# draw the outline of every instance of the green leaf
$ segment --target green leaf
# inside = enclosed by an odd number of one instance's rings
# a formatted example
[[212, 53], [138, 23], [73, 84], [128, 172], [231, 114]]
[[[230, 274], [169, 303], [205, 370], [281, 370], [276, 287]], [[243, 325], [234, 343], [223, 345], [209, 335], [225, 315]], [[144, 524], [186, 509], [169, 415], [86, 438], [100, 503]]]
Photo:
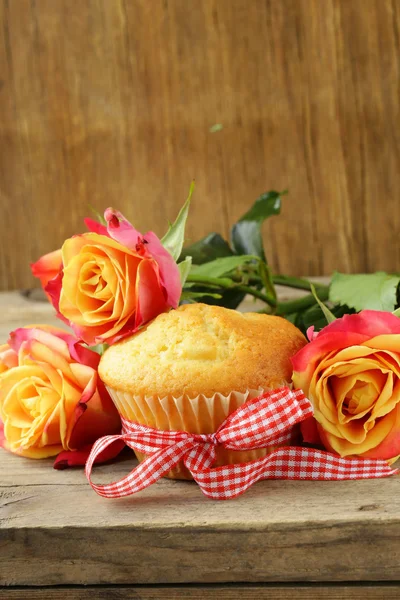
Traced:
[[191, 199], [194, 189], [194, 181], [192, 181], [189, 191], [188, 198], [180, 211], [174, 223], [169, 227], [168, 231], [164, 236], [161, 241], [166, 250], [171, 254], [175, 261], [178, 260], [181, 253], [184, 241], [185, 226], [188, 214]]
[[[294, 323], [305, 335], [309, 326], [314, 326], [317, 332], [327, 325], [326, 318], [319, 305], [315, 303], [315, 305], [301, 312], [297, 313], [297, 317]], [[346, 314], [353, 314], [355, 311], [347, 306], [335, 305], [330, 312], [337, 318], [339, 318]]]
[[261, 233], [261, 226], [265, 220], [274, 215], [279, 215], [281, 208], [281, 195], [287, 192], [278, 193], [280, 192], [271, 191], [261, 195], [255, 202], [248, 212], [232, 227], [231, 234], [231, 240], [233, 248], [237, 254], [255, 254], [267, 262], [265, 257], [264, 246]]
[[394, 311], [393, 312], [392, 314], [398, 317], [400, 317], [400, 307], [398, 308]]
[[238, 267], [253, 260], [258, 257], [243, 255], [239, 256], [234, 256], [219, 258], [201, 265], [193, 265], [191, 271], [191, 275], [210, 278], [218, 278], [232, 271]]
[[[202, 301], [207, 304], [216, 305], [221, 306], [226, 308], [235, 309], [240, 305], [244, 298], [245, 298], [246, 294], [242, 292], [235, 289], [219, 290], [214, 288], [214, 290], [211, 288], [205, 288], [199, 285], [197, 285], [193, 288], [193, 292], [198, 293], [204, 294]], [[214, 293], [221, 296], [220, 298], [217, 298], [210, 296], [209, 291], [213, 294]], [[188, 285], [186, 283], [185, 292]]]
[[400, 275], [391, 275], [384, 272], [379, 272], [371, 274], [361, 274], [349, 275], [335, 272], [331, 282], [329, 300], [335, 303], [346, 304], [358, 311], [365, 309], [379, 310], [384, 311], [393, 311], [396, 305], [396, 292], [400, 279]]
[[222, 238], [220, 234], [212, 233], [202, 239], [186, 247], [182, 250], [181, 257], [182, 259], [189, 255], [191, 256], [194, 264], [199, 265], [221, 257], [230, 256], [234, 254], [228, 243]]
[[183, 287], [190, 272], [192, 265], [192, 257], [188, 256], [187, 256], [184, 261], [181, 262], [177, 265], [180, 273], [181, 284], [182, 286]]
[[328, 323], [328, 324], [336, 320], [335, 316], [318, 297], [316, 290], [313, 284], [309, 284], [313, 295], [318, 304], [322, 311]]
[[237, 254], [251, 254], [256, 255], [266, 261], [261, 232], [261, 227], [265, 219], [280, 213], [281, 205], [281, 196], [287, 192], [280, 193], [275, 191], [270, 191], [261, 195], [246, 214], [234, 225], [231, 231], [231, 240], [232, 246]]

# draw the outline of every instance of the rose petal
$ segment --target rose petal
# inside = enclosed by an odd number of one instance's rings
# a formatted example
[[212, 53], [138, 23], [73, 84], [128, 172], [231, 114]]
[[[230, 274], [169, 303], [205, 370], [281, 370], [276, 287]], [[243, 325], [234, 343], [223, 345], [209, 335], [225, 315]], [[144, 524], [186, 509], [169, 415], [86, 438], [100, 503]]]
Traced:
[[[69, 467], [80, 466], [84, 466], [91, 451], [93, 444], [90, 444], [78, 450], [72, 451], [62, 451], [57, 457], [54, 463], [53, 467], [58, 470], [65, 469]], [[111, 444], [96, 456], [95, 463], [96, 464], [102, 463], [113, 459], [122, 451], [125, 446], [124, 440], [118, 440]]]
[[370, 310], [364, 310], [357, 314], [344, 315], [342, 318], [337, 319], [325, 327], [319, 332], [319, 336], [337, 333], [344, 333], [351, 332], [365, 336], [369, 339], [380, 335], [396, 333], [400, 334], [400, 319], [390, 312]]
[[31, 270], [33, 275], [39, 279], [43, 288], [47, 285], [48, 281], [52, 279], [57, 276], [60, 271], [62, 267], [62, 258], [61, 249], [58, 249], [43, 256], [36, 262], [31, 264]]
[[300, 425], [302, 437], [304, 442], [307, 443], [317, 445], [321, 445], [321, 441], [320, 436], [318, 432], [317, 422], [313, 416], [302, 421]]
[[182, 289], [179, 270], [175, 261], [171, 255], [163, 246], [156, 234], [151, 231], [142, 236], [120, 212], [108, 207], [104, 214], [108, 224], [108, 232], [111, 237], [134, 251], [142, 239], [145, 239], [143, 257], [153, 257], [159, 266], [160, 277], [166, 292], [166, 299], [169, 306], [176, 309], [178, 307]]
[[17, 366], [18, 362], [18, 356], [17, 352], [10, 347], [8, 343], [0, 345], [0, 374], [9, 369]]
[[[62, 330], [55, 328], [47, 327], [44, 329], [39, 325], [32, 327], [19, 328], [10, 333], [10, 337], [8, 342], [10, 346], [15, 352], [19, 352], [23, 343], [27, 343], [29, 347], [33, 345], [33, 342], [40, 342], [44, 348], [44, 351], [61, 355], [64, 359], [68, 361], [70, 357], [67, 344], [64, 339], [68, 334]], [[51, 365], [51, 360], [49, 356], [50, 363]]]
[[13, 453], [26, 458], [37, 459], [42, 459], [52, 457], [58, 455], [63, 449], [61, 445], [53, 446], [48, 446], [39, 448], [35, 447], [27, 448], [20, 448], [16, 450], [12, 449], [6, 439], [1, 446], [6, 450]]
[[[383, 351], [391, 351], [399, 353], [400, 349], [400, 334], [396, 333], [388, 334], [378, 335], [364, 342], [363, 345], [369, 348], [376, 350]], [[400, 319], [396, 317], [399, 322]]]
[[90, 232], [96, 233], [100, 235], [109, 236], [108, 231], [106, 226], [90, 218], [84, 218], [84, 222], [87, 228]]
[[[291, 360], [296, 377], [303, 373], [307, 373], [306, 378], [315, 368], [316, 363], [323, 357], [330, 352], [335, 351], [352, 346], [358, 346], [368, 339], [366, 335], [350, 332], [335, 332], [330, 335], [322, 335], [323, 329], [316, 338], [301, 349]], [[298, 387], [302, 387], [300, 383]]]
[[[354, 443], [331, 434], [322, 430], [321, 426], [317, 427], [326, 448], [331, 449], [338, 454], [343, 457], [355, 455], [364, 455], [368, 451], [370, 457], [374, 457], [373, 449], [379, 446], [397, 426], [397, 411], [392, 411], [377, 423], [361, 443]], [[394, 455], [399, 454], [396, 450]]]
[[92, 443], [97, 439], [107, 434], [115, 434], [120, 432], [121, 428], [121, 423], [119, 414], [103, 384], [96, 373], [95, 377], [88, 384], [85, 389], [75, 410], [74, 421], [72, 432], [68, 441], [68, 447], [71, 449], [79, 448], [86, 443]]
[[59, 308], [61, 292], [62, 292], [63, 271], [60, 271], [58, 275], [49, 281], [44, 289], [57, 314], [58, 318], [68, 325], [71, 325], [70, 321], [63, 315], [60, 312]]
[[148, 250], [159, 266], [160, 277], [166, 292], [166, 300], [168, 305], [173, 308], [178, 308], [180, 297], [182, 292], [182, 288], [179, 270], [176, 263], [173, 258], [166, 249], [162, 246], [161, 242], [153, 232], [149, 232], [144, 235]]
[[308, 327], [306, 332], [306, 336], [307, 338], [310, 342], [317, 337], [318, 333], [319, 332], [315, 332], [315, 326], [313, 325], [309, 327]]
[[157, 265], [154, 260], [148, 260], [144, 259], [139, 265], [136, 283], [136, 294], [137, 300], [136, 319], [135, 324], [136, 328], [154, 318], [159, 314], [166, 311], [169, 307], [168, 303], [165, 298], [161, 285], [158, 272]]
[[382, 442], [377, 446], [368, 451], [364, 452], [361, 456], [366, 458], [387, 459], [396, 458], [400, 453], [400, 403], [398, 403], [394, 412], [395, 418], [394, 418], [391, 430], [387, 433]]
[[104, 217], [107, 222], [107, 229], [108, 233], [112, 238], [128, 248], [135, 250], [138, 243], [143, 237], [140, 232], [136, 230], [130, 222], [118, 211], [110, 207], [104, 211]]

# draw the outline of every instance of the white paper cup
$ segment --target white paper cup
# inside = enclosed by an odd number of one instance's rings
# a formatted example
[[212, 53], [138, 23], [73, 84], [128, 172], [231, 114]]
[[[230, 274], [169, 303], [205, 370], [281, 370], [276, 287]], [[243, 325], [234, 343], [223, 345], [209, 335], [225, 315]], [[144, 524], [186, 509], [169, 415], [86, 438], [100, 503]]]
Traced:
[[[140, 396], [125, 392], [119, 391], [107, 386], [109, 392], [119, 412], [125, 419], [164, 431], [187, 431], [191, 433], [206, 434], [215, 432], [227, 417], [249, 399], [253, 399], [263, 393], [263, 390], [249, 390], [244, 393], [233, 391], [228, 395], [216, 393], [211, 397], [201, 395], [191, 398], [185, 395], [174, 397], [170, 395], [161, 398], [157, 396]], [[227, 450], [221, 447], [216, 447], [217, 458], [214, 466], [248, 462], [264, 456], [274, 448], [245, 451]], [[165, 476], [174, 479], [192, 479], [191, 474], [181, 462]], [[140, 462], [147, 458], [144, 454], [134, 451]]]

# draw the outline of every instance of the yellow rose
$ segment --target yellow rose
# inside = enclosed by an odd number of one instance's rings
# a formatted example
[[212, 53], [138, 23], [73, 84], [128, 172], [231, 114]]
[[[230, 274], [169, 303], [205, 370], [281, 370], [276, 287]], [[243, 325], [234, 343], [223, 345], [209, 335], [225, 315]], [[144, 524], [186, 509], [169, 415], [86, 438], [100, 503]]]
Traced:
[[18, 361], [0, 375], [0, 416], [4, 426], [2, 444], [5, 449], [25, 457], [42, 458], [56, 455], [63, 451], [69, 451], [68, 464], [74, 464], [74, 452], [79, 451], [79, 461], [75, 462], [81, 465], [83, 459], [82, 448], [88, 451], [95, 440], [103, 435], [117, 433], [120, 429], [119, 415], [97, 374], [99, 355], [78, 343], [77, 339], [62, 330], [46, 326], [38, 326], [18, 329], [10, 334], [9, 345]]

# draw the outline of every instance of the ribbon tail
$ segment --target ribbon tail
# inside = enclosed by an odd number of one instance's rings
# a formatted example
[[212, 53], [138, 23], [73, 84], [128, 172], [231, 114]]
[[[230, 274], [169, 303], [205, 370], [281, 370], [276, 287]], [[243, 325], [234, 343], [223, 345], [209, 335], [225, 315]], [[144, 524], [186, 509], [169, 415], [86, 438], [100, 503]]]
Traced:
[[264, 458], [266, 468], [262, 479], [311, 480], [329, 480], [333, 481], [381, 478], [400, 473], [398, 469], [391, 468], [386, 460], [374, 459], [367, 459], [359, 457], [345, 458], [324, 451], [311, 448], [293, 447], [285, 447], [277, 450]]
[[[63, 451], [58, 454], [55, 460], [53, 467], [55, 469], [65, 469], [69, 467], [81, 466], [85, 465], [94, 444], [90, 444], [77, 450], [67, 451]], [[125, 446], [125, 442], [122, 440], [115, 440], [107, 449], [96, 456], [95, 462], [96, 464], [106, 462], [116, 458]]]
[[297, 447], [284, 447], [276, 450], [264, 457], [247, 463], [242, 463], [198, 470], [192, 469], [191, 473], [205, 496], [217, 500], [223, 500], [235, 498], [243, 493], [256, 482], [263, 479], [306, 480], [351, 480], [387, 477], [398, 473], [399, 469], [392, 469], [386, 461], [359, 458], [345, 459], [326, 452], [313, 449]]
[[[122, 438], [127, 441], [127, 436], [108, 436], [97, 441], [93, 448], [86, 464], [85, 472], [88, 480], [91, 486], [98, 495], [108, 498], [115, 498], [124, 497], [136, 493], [153, 484], [166, 474], [180, 461], [188, 450], [192, 445], [192, 441], [187, 439], [168, 447], [159, 449], [133, 469], [130, 473], [118, 481], [103, 485], [93, 483], [91, 479], [91, 473], [93, 464], [98, 454], [115, 441]], [[134, 446], [130, 440], [130, 446]]]

